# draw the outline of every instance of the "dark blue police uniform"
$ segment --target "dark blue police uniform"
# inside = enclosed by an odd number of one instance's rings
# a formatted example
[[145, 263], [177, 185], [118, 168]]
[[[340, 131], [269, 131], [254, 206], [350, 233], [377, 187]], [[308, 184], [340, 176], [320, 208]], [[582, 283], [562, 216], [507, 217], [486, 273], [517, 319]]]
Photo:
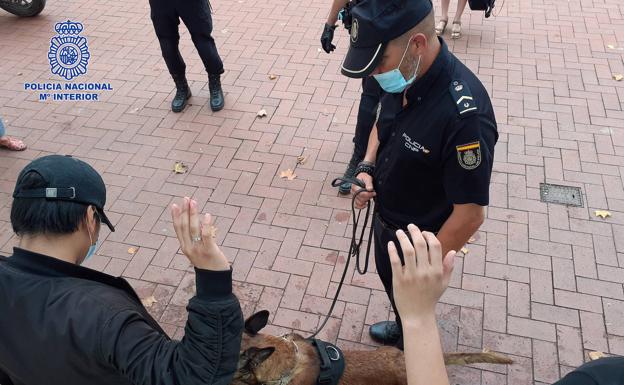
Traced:
[[[406, 79], [405, 75], [395, 70], [373, 75], [382, 80], [379, 85], [388, 92], [382, 95], [377, 123], [379, 146], [373, 178], [376, 210], [373, 226], [374, 230], [376, 267], [396, 314], [392, 291], [392, 273], [387, 247], [388, 241], [396, 241], [396, 230], [413, 223], [423, 230], [437, 233], [452, 214], [454, 204], [467, 204], [488, 205], [490, 180], [495, 146], [498, 136], [493, 108], [486, 90], [476, 76], [455, 57], [440, 37], [440, 51], [432, 64], [425, 73], [415, 75], [415, 81]], [[390, 41], [404, 35], [428, 16], [432, 17], [433, 7], [430, 0], [361, 0], [352, 10], [351, 44], [342, 66], [342, 74], [356, 78], [370, 76], [378, 66]], [[398, 330], [393, 330], [382, 323], [371, 327], [371, 335], [385, 341], [392, 341], [391, 335], [399, 336], [401, 329], [400, 319], [397, 314]], [[371, 165], [362, 165], [359, 169], [369, 174]], [[402, 348], [402, 338], [397, 344]]]
[[489, 189], [495, 145], [498, 138], [497, 128], [493, 108], [486, 90], [476, 76], [451, 53], [444, 41], [440, 39], [442, 47], [431, 68], [406, 91], [407, 106], [403, 107], [403, 94], [384, 94], [381, 101], [381, 108], [377, 125], [380, 144], [374, 178], [376, 213], [374, 221], [375, 253], [377, 270], [394, 308], [392, 292], [392, 274], [387, 247], [388, 242], [396, 239], [395, 231], [414, 222], [421, 230], [437, 233], [453, 211], [453, 204], [475, 204], [487, 207], [489, 200]]
[[213, 28], [210, 5], [208, 0], [185, 0], [181, 1], [161, 0], [150, 0], [151, 17], [161, 48], [163, 57], [170, 73], [174, 75], [185, 75], [186, 65], [179, 51], [179, 30], [180, 18], [185, 23], [206, 70], [209, 74], [218, 75], [224, 73], [223, 63], [218, 53], [214, 39], [211, 35]]

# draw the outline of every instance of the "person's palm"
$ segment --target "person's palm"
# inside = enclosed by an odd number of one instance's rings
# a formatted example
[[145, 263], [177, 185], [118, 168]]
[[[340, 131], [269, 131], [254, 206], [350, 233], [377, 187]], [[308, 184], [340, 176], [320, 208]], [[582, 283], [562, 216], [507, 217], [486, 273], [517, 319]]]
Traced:
[[438, 301], [448, 286], [453, 268], [455, 251], [451, 251], [442, 259], [442, 247], [434, 234], [426, 232], [421, 233], [417, 227], [412, 224], [408, 228], [412, 242], [402, 230], [397, 231], [397, 237], [402, 248], [405, 264], [402, 265], [394, 242], [389, 242], [388, 247], [393, 273], [393, 288], [394, 300], [400, 316], [405, 321], [409, 321], [421, 316], [428, 316], [433, 314]]

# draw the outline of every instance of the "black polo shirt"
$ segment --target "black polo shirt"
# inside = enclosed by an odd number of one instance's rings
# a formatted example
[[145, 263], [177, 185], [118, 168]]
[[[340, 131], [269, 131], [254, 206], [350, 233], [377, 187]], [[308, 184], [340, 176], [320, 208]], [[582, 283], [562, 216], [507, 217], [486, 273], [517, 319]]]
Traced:
[[374, 186], [377, 193], [376, 204], [378, 212], [387, 223], [399, 227], [414, 223], [424, 230], [437, 232], [452, 213], [453, 205], [472, 203], [485, 206], [489, 203], [489, 188], [495, 144], [498, 138], [497, 128], [493, 108], [486, 90], [477, 77], [450, 52], [441, 38], [441, 50], [430, 69], [406, 91], [407, 106], [403, 107], [403, 94], [383, 94], [377, 125], [380, 144], [377, 157]]

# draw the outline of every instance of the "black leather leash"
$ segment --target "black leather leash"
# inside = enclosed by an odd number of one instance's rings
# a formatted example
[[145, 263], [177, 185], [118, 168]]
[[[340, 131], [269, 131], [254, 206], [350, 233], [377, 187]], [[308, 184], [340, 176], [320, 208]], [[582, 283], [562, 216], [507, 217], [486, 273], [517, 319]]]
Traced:
[[361, 210], [356, 213], [355, 202], [358, 195], [367, 191], [364, 182], [355, 178], [349, 178], [341, 177], [333, 180], [332, 186], [337, 187], [342, 184], [348, 182], [361, 188], [353, 194], [351, 205], [353, 224], [353, 229], [351, 243], [349, 248], [349, 252], [342, 275], [333, 300], [329, 310], [323, 322], [317, 330], [310, 336], [306, 339], [313, 340], [326, 325], [330, 318], [336, 304], [346, 276], [351, 259], [355, 256], [356, 262], [356, 268], [359, 274], [364, 275], [368, 270], [371, 244], [373, 233], [373, 227], [372, 222], [369, 233], [366, 254], [363, 268], [361, 268], [360, 253], [360, 248], [363, 241], [367, 225], [369, 221], [371, 208], [371, 200], [368, 201], [363, 225], [358, 239], [357, 229], [358, 230], [361, 213]]

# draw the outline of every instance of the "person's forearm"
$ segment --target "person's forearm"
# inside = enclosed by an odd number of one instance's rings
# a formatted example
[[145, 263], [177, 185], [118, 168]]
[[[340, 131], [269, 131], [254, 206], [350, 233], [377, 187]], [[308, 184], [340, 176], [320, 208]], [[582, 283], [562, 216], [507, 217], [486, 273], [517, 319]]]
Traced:
[[364, 161], [375, 163], [379, 146], [379, 141], [377, 132], [377, 128], [376, 123], [371, 130], [368, 142], [366, 154], [364, 158]]
[[345, 7], [349, 0], [334, 0], [326, 22], [328, 25], [332, 25], [332, 26], [336, 24], [338, 20], [338, 15], [341, 9]]
[[165, 385], [183, 384], [188, 385], [211, 384], [229, 384], [237, 368], [244, 322], [239, 302], [232, 292], [232, 271], [212, 271], [196, 269], [196, 296], [190, 299], [184, 338], [180, 341], [173, 341], [152, 327], [140, 311], [130, 308], [120, 311], [112, 316], [101, 331], [100, 341], [100, 352], [104, 364], [111, 365], [138, 385], [160, 384]]
[[446, 221], [437, 235], [437, 237], [441, 243], [444, 255], [452, 250], [458, 251], [467, 243], [470, 238], [479, 228], [483, 221], [483, 217], [482, 214], [476, 212], [466, 213], [454, 210], [450, 217]]
[[417, 320], [403, 320], [404, 347], [408, 385], [449, 385], [439, 334], [434, 313], [425, 318]]

